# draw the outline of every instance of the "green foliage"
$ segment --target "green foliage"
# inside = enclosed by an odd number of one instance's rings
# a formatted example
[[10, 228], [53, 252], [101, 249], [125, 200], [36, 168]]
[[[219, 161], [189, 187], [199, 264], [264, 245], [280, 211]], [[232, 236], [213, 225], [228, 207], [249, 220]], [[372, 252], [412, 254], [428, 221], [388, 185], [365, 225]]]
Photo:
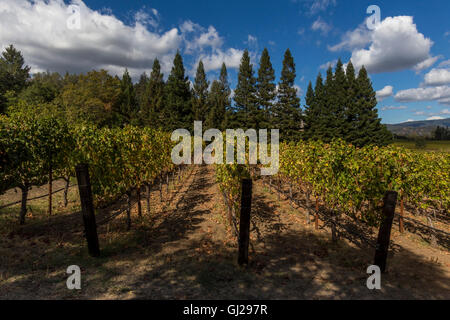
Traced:
[[141, 120], [145, 125], [150, 126], [154, 128], [159, 128], [163, 127], [165, 123], [164, 120], [163, 108], [164, 104], [164, 89], [165, 85], [161, 71], [159, 60], [155, 59], [153, 64], [153, 68], [148, 83], [145, 93], [145, 96], [141, 105], [140, 116]]
[[232, 118], [230, 123], [231, 127], [246, 129], [248, 128], [259, 129], [261, 121], [260, 112], [258, 105], [256, 83], [256, 79], [254, 76], [253, 66], [250, 62], [250, 58], [248, 50], [245, 50], [241, 59], [241, 63], [239, 69], [237, 87], [236, 85], [234, 98], [236, 111]]
[[280, 152], [280, 176], [302, 186], [307, 193], [321, 199], [330, 208], [375, 225], [380, 222], [381, 206], [383, 197], [386, 191], [391, 190], [399, 192], [401, 198], [407, 199], [412, 205], [424, 207], [431, 205], [442, 210], [448, 210], [450, 203], [450, 157], [448, 153], [422, 153], [409, 151], [399, 147], [382, 147], [366, 146], [360, 149], [341, 140], [334, 140], [329, 144], [318, 141], [301, 142], [281, 145]]
[[139, 110], [139, 105], [137, 100], [136, 95], [135, 89], [131, 78], [127, 69], [126, 69], [121, 80], [120, 86], [120, 90], [121, 88], [118, 106], [116, 110], [115, 116], [117, 117], [117, 123], [121, 126], [128, 124], [134, 123], [137, 121], [137, 117]]
[[206, 120], [208, 113], [208, 107], [207, 103], [209, 82], [207, 80], [203, 64], [201, 60], [200, 61], [197, 68], [196, 76], [194, 82], [192, 100], [193, 113], [195, 121], [200, 121], [204, 122]]
[[284, 56], [283, 65], [278, 91], [278, 101], [274, 108], [273, 117], [273, 122], [272, 127], [280, 129], [280, 139], [283, 141], [290, 141], [299, 139], [301, 133], [301, 129], [302, 118], [300, 106], [300, 100], [297, 94], [297, 90], [294, 86], [296, 77], [295, 64], [293, 58], [289, 49], [287, 49]]
[[222, 66], [219, 80], [213, 81], [207, 100], [207, 104], [210, 108], [206, 122], [206, 128], [216, 128], [222, 130], [228, 128], [227, 124], [231, 113], [231, 101], [230, 97], [231, 91], [228, 80], [228, 76], [226, 67], [223, 62]]
[[258, 103], [261, 108], [261, 119], [260, 128], [269, 128], [272, 124], [272, 118], [273, 108], [276, 96], [275, 73], [271, 63], [269, 54], [267, 48], [265, 48], [262, 53], [260, 60], [260, 64], [258, 72], [258, 76], [256, 85], [257, 89], [257, 95]]
[[165, 87], [165, 106], [163, 110], [165, 124], [164, 125], [169, 132], [179, 128], [184, 128], [188, 129], [193, 127], [193, 116], [191, 100], [191, 93], [189, 80], [187, 76], [185, 76], [185, 71], [182, 58], [179, 52], [175, 55], [172, 69]]
[[26, 86], [29, 75], [30, 67], [24, 65], [24, 59], [20, 51], [16, 50], [13, 45], [11, 45], [5, 49], [0, 58], [0, 114], [5, 112], [8, 100], [6, 96], [7, 92], [10, 92], [10, 97], [13, 97], [19, 94]]

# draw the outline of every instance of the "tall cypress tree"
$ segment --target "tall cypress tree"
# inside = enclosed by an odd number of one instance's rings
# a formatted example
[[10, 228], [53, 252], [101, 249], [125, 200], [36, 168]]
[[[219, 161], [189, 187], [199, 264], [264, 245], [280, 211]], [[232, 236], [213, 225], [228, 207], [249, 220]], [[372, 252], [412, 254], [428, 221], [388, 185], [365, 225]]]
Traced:
[[254, 76], [253, 66], [250, 62], [250, 58], [248, 50], [245, 50], [241, 60], [238, 77], [238, 83], [235, 89], [235, 94], [234, 98], [236, 110], [232, 124], [234, 127], [258, 129], [260, 124], [260, 117], [257, 102], [256, 78]]
[[271, 120], [272, 110], [274, 102], [276, 96], [275, 73], [271, 63], [269, 54], [267, 48], [264, 48], [260, 60], [260, 66], [258, 71], [257, 86], [257, 96], [259, 105], [261, 108], [261, 122], [260, 126], [263, 128], [267, 128], [272, 125]]
[[278, 127], [280, 130], [280, 140], [290, 141], [299, 139], [301, 135], [302, 126], [301, 128], [302, 118], [300, 104], [300, 99], [297, 95], [297, 89], [294, 87], [296, 75], [294, 60], [289, 49], [287, 49], [284, 56], [283, 65], [281, 76], [278, 89], [278, 100], [274, 109], [274, 127]]
[[135, 89], [136, 99], [139, 106], [139, 122], [141, 123], [143, 122], [142, 115], [142, 110], [144, 109], [148, 99], [146, 95], [147, 94], [147, 90], [149, 79], [146, 73], [145, 72], [141, 74], [139, 81], [135, 86]]
[[138, 103], [136, 99], [135, 91], [133, 83], [131, 78], [127, 69], [126, 69], [121, 80], [121, 91], [119, 107], [117, 111], [118, 120], [118, 124], [121, 125], [133, 123], [136, 120], [139, 109]]
[[330, 94], [331, 102], [329, 106], [332, 111], [333, 117], [333, 123], [335, 128], [333, 137], [345, 139], [348, 134], [350, 129], [346, 118], [348, 106], [349, 105], [347, 87], [347, 80], [346, 76], [341, 59], [339, 59], [337, 63], [333, 80], [332, 87], [332, 93]]
[[348, 141], [360, 147], [368, 144], [385, 145], [391, 142], [392, 138], [392, 134], [387, 130], [386, 126], [381, 124], [381, 120], [378, 116], [378, 113], [376, 108], [377, 102], [376, 97], [376, 93], [373, 89], [371, 81], [364, 66], [360, 70], [356, 82], [355, 107], [355, 128], [349, 136]]
[[163, 108], [164, 102], [164, 82], [163, 78], [164, 76], [161, 72], [161, 67], [158, 59], [155, 58], [153, 65], [151, 74], [148, 83], [146, 90], [145, 96], [145, 100], [143, 108], [141, 111], [143, 121], [146, 125], [157, 128], [162, 127], [164, 124], [163, 120], [164, 120]]
[[186, 76], [182, 58], [178, 51], [175, 56], [172, 69], [165, 87], [165, 101], [164, 112], [166, 123], [165, 127], [169, 130], [174, 130], [180, 128], [191, 129], [193, 126], [193, 116], [191, 100], [191, 91], [188, 77]]
[[310, 80], [307, 90], [305, 98], [304, 123], [304, 128], [303, 137], [307, 139], [313, 138], [315, 134], [315, 122], [318, 116], [317, 103], [316, 105], [314, 89]]
[[230, 99], [230, 95], [231, 91], [229, 86], [227, 70], [225, 65], [223, 62], [222, 66], [219, 80], [213, 81], [210, 92], [209, 91], [207, 103], [210, 109], [207, 119], [206, 124], [207, 128], [216, 128], [224, 131], [227, 127], [228, 112], [230, 112], [231, 103]]
[[201, 59], [198, 65], [195, 79], [193, 89], [193, 97], [192, 104], [193, 106], [194, 120], [201, 121], [205, 121], [207, 117], [208, 109], [207, 101], [208, 95], [208, 91], [209, 83], [207, 80], [204, 68], [203, 61], [202, 63]]

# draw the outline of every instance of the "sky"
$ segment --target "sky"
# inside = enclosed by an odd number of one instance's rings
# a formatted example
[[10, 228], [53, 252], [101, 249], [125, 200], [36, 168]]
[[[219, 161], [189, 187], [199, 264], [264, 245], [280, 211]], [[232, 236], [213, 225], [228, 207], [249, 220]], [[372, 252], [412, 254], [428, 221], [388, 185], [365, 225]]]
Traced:
[[[210, 82], [217, 78], [222, 62], [227, 65], [232, 89], [236, 84], [240, 59], [244, 50], [248, 48], [256, 75], [261, 51], [266, 47], [269, 51], [278, 82], [285, 50], [289, 47], [295, 60], [297, 73], [296, 83], [302, 106], [309, 81], [314, 82], [319, 72], [325, 75], [326, 68], [341, 58], [345, 64], [351, 59], [357, 69], [364, 65], [369, 72], [378, 100], [378, 110], [383, 123], [397, 123], [409, 121], [450, 118], [450, 0], [409, 1], [319, 0], [230, 0], [224, 1], [208, 0], [164, 0], [146, 1], [126, 0], [72, 0], [0, 0], [0, 50], [11, 44], [21, 51], [32, 72], [52, 71], [78, 73], [104, 68], [114, 75], [122, 75], [126, 67], [136, 81], [143, 72], [150, 73], [154, 58], [160, 59], [165, 77], [169, 74], [176, 50], [182, 53], [187, 74], [193, 80], [199, 59], [203, 61]], [[372, 5], [377, 5], [377, 10], [367, 10]]]

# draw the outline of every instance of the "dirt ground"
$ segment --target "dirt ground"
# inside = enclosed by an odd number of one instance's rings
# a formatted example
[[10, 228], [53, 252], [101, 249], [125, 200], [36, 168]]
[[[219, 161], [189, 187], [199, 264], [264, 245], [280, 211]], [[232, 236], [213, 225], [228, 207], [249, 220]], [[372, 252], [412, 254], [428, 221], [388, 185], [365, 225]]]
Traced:
[[[249, 266], [243, 269], [237, 265], [237, 244], [227, 223], [224, 206], [214, 175], [214, 166], [192, 166], [185, 170], [179, 183], [177, 179], [163, 193], [162, 202], [158, 190], [153, 190], [151, 196], [151, 212], [147, 213], [143, 200], [144, 215], [140, 219], [134, 209], [132, 230], [126, 231], [125, 218], [122, 214], [110, 223], [99, 227], [101, 258], [89, 258], [81, 230], [82, 226], [76, 189], [71, 190], [69, 208], [62, 208], [61, 195], [56, 196], [55, 215], [49, 218], [38, 204], [25, 226], [19, 227], [13, 210], [20, 210], [16, 206], [0, 212], [0, 299], [314, 299], [450, 299], [450, 252], [442, 246], [433, 247], [412, 233], [401, 234], [393, 229], [391, 252], [388, 258], [388, 272], [382, 276], [382, 290], [370, 290], [366, 288], [367, 267], [372, 264], [374, 251], [371, 247], [342, 238], [333, 244], [328, 227], [317, 231], [306, 222], [305, 209], [292, 205], [258, 180], [254, 185], [252, 208], [252, 228]], [[66, 267], [76, 264], [82, 269], [82, 290], [68, 290], [66, 286]], [[123, 207], [119, 206], [99, 212], [98, 220]], [[15, 197], [10, 193], [7, 200]]]

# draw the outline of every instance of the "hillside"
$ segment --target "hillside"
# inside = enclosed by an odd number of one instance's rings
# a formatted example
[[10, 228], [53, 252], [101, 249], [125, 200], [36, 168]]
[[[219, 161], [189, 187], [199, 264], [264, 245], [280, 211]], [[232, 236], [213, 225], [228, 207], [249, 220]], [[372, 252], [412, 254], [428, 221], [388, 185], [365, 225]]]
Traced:
[[414, 121], [397, 124], [387, 124], [387, 127], [392, 133], [403, 136], [427, 136], [431, 135], [432, 131], [438, 126], [445, 127], [450, 126], [450, 118], [446, 118], [448, 119], [434, 120]]

